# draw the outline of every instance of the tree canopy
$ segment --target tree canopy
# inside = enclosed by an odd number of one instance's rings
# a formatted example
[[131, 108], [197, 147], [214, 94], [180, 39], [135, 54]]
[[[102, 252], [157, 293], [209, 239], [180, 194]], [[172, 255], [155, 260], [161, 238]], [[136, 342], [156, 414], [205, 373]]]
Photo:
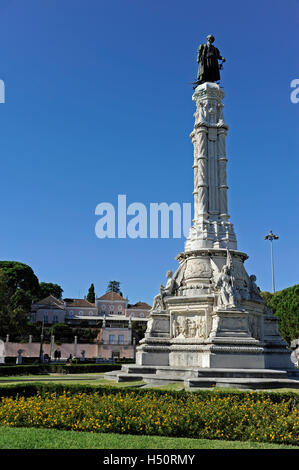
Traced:
[[39, 285], [38, 294], [34, 300], [38, 301], [43, 299], [51, 295], [52, 295], [58, 299], [62, 298], [63, 289], [58, 284], [42, 282]]
[[88, 293], [86, 299], [88, 301], [91, 303], [94, 303], [95, 301], [95, 291], [94, 284], [92, 283], [88, 291]]
[[293, 340], [299, 337], [299, 285], [294, 285], [294, 286], [284, 289], [273, 294], [266, 292], [262, 292], [261, 294], [269, 308], [273, 311], [274, 315], [279, 319], [279, 329], [283, 339], [289, 344]]
[[2, 273], [5, 280], [5, 291], [8, 298], [11, 298], [18, 291], [26, 292], [33, 297], [38, 294], [39, 286], [39, 282], [37, 277], [34, 273], [31, 267], [27, 265], [20, 262], [12, 261], [0, 261], [0, 269]]
[[115, 281], [110, 281], [107, 287], [107, 291], [105, 292], [115, 292], [119, 294], [121, 293], [120, 290], [120, 282], [113, 280]]
[[0, 261], [0, 336], [5, 337], [8, 333], [11, 338], [19, 338], [29, 333], [30, 327], [28, 320], [32, 302], [39, 300], [51, 294], [60, 299], [63, 291], [61, 287], [56, 284], [40, 282], [31, 267], [23, 263], [15, 261]]

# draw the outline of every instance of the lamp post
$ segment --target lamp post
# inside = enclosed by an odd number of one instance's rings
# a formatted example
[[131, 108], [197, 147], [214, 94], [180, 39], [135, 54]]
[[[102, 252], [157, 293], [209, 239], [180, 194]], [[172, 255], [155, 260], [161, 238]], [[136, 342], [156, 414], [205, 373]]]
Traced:
[[273, 247], [273, 240], [275, 240], [279, 238], [277, 235], [273, 234], [272, 230], [270, 230], [269, 234], [264, 237], [265, 240], [270, 240], [271, 246], [271, 257], [272, 275], [272, 287], [273, 293], [275, 293], [275, 289], [274, 270], [274, 266]]
[[43, 362], [43, 347], [44, 331], [44, 320], [43, 318], [42, 325], [41, 336], [40, 347], [39, 362]]

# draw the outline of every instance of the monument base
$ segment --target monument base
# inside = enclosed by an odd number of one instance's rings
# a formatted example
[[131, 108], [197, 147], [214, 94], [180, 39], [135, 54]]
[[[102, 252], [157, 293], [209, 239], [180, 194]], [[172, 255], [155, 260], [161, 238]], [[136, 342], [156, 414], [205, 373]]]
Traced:
[[290, 388], [299, 389], [299, 372], [274, 369], [257, 369], [235, 368], [233, 369], [220, 367], [220, 368], [173, 367], [167, 366], [140, 366], [136, 364], [134, 365], [123, 365], [122, 370], [108, 372], [104, 374], [105, 379], [109, 380], [113, 380], [117, 382], [144, 381], [144, 387], [165, 385], [173, 383], [180, 383], [186, 389], [218, 387], [226, 387], [240, 389], [247, 389], [251, 390], [256, 389]]
[[255, 276], [248, 276], [244, 266], [247, 255], [236, 250], [202, 248], [182, 253], [177, 257], [180, 265], [173, 278], [169, 278], [168, 287], [155, 297], [145, 336], [137, 348], [135, 365], [124, 365], [121, 371], [109, 372], [104, 377], [118, 381], [133, 380], [142, 380], [147, 384], [163, 384], [181, 381], [186, 387], [230, 386], [240, 388], [248, 388], [299, 387], [299, 376], [290, 359], [290, 352], [279, 334], [277, 318], [270, 312], [260, 294], [255, 282]]

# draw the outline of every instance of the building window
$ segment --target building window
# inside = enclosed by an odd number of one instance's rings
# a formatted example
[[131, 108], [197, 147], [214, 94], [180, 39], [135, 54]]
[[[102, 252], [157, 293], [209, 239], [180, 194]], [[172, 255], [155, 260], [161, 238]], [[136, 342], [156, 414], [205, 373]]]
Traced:
[[30, 317], [30, 321], [32, 322], [36, 322], [36, 313], [31, 313]]
[[140, 312], [140, 317], [143, 318], [144, 318], [145, 314], [142, 312], [141, 314]]
[[106, 305], [102, 305], [101, 308], [101, 313], [104, 314], [105, 314], [106, 310]]
[[83, 311], [79, 311], [79, 315], [82, 316], [83, 315]]
[[58, 315], [53, 315], [53, 323], [58, 323]]
[[109, 344], [114, 344], [114, 335], [109, 335]]
[[118, 344], [124, 344], [124, 335], [118, 335]]
[[92, 316], [93, 314], [92, 310], [91, 312], [90, 310], [89, 315]]
[[74, 314], [73, 310], [70, 310], [69, 312], [69, 316], [73, 317], [74, 315]]
[[48, 323], [48, 314], [44, 314], [43, 319], [44, 323]]
[[110, 305], [110, 314], [113, 315], [114, 313], [114, 309], [113, 305]]

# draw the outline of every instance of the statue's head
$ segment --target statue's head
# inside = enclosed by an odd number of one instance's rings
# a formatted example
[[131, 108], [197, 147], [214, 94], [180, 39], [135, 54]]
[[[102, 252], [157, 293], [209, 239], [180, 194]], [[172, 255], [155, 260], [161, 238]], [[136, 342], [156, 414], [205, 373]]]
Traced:
[[250, 275], [250, 280], [253, 282], [257, 281], [256, 280], [256, 276], [254, 275]]
[[168, 278], [172, 278], [173, 272], [169, 270], [168, 272], [167, 270], [166, 277]]
[[213, 35], [208, 35], [206, 39], [207, 39], [208, 42], [212, 43], [216, 40], [215, 39]]

